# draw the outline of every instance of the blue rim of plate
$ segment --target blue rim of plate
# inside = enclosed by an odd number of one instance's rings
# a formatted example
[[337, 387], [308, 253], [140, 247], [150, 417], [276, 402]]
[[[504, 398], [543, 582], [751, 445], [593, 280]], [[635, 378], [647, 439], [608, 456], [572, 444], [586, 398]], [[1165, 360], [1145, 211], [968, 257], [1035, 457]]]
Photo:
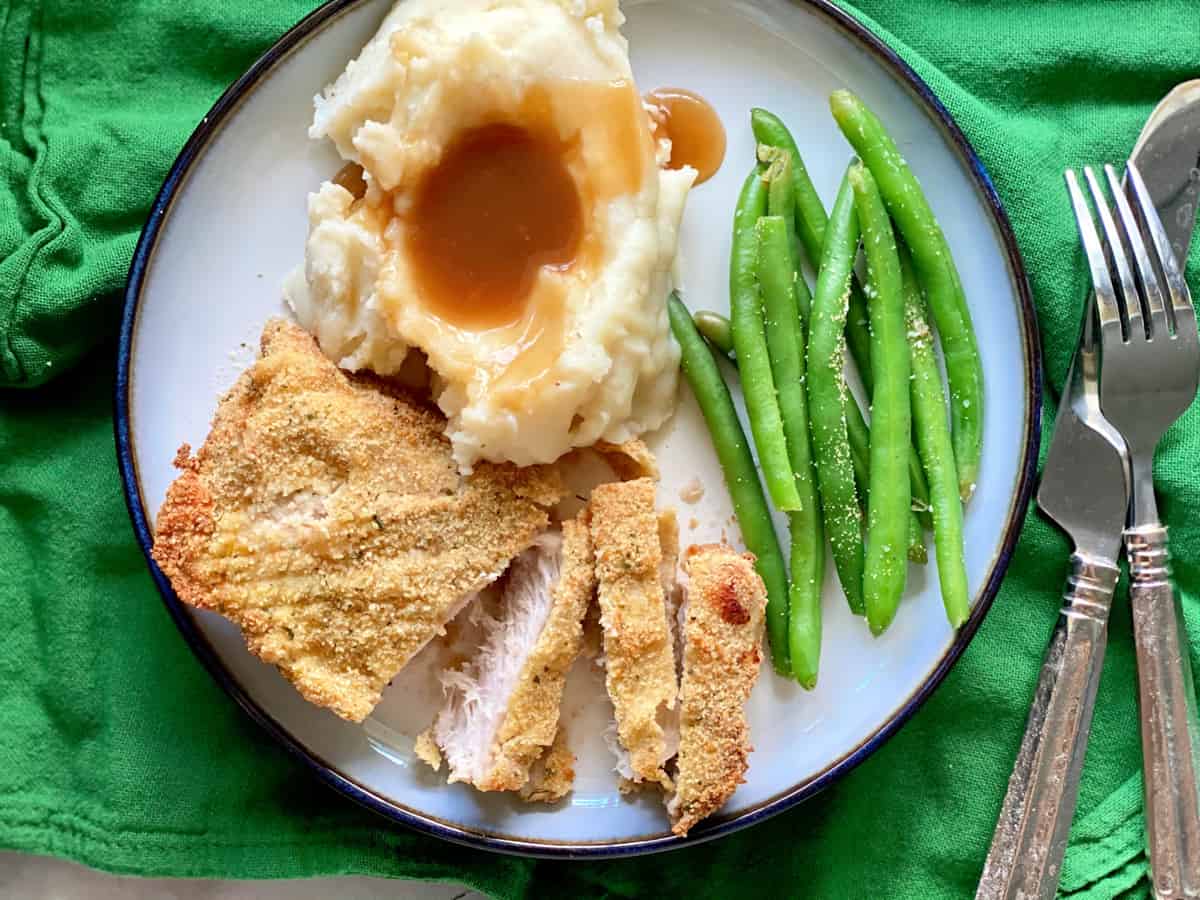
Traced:
[[365, 0], [331, 0], [294, 25], [221, 95], [182, 148], [154, 202], [132, 258], [120, 330], [114, 400], [114, 431], [118, 464], [135, 535], [166, 608], [193, 652], [220, 686], [264, 730], [327, 785], [387, 819], [440, 839], [496, 852], [546, 858], [618, 858], [692, 846], [761, 822], [814, 796], [854, 769], [900, 729], [940, 684], [971, 641], [996, 596], [1013, 555], [1033, 493], [1041, 434], [1042, 365], [1037, 321], [1022, 258], [1009, 219], [990, 178], [967, 138], [924, 80], [871, 30], [827, 0], [789, 0], [816, 13], [866, 50], [912, 92], [954, 146], [988, 206], [1003, 244], [1021, 315], [1027, 405], [1023, 462], [999, 551], [969, 619], [919, 687], [876, 731], [818, 774], [726, 820], [718, 817], [696, 827], [686, 839], [664, 834], [601, 842], [558, 842], [516, 839], [466, 828], [396, 803], [349, 779], [310, 750], [260, 706], [226, 668], [150, 554], [153, 539], [134, 460], [129, 410], [131, 360], [137, 311], [145, 279], [160, 231], [180, 186], [226, 118], [269, 71], [327, 23]]

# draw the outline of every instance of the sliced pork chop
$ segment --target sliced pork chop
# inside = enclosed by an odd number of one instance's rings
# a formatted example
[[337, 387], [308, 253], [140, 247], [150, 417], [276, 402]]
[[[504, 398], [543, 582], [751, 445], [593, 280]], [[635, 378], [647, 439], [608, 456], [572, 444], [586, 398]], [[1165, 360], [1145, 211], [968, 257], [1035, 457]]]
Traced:
[[672, 783], [663, 766], [677, 751], [677, 686], [673, 636], [664, 587], [673, 581], [674, 563], [664, 566], [663, 540], [678, 543], [673, 519], [661, 522], [655, 511], [655, 484], [650, 478], [599, 485], [590, 498], [592, 539], [595, 550], [606, 686], [614, 708], [615, 727], [607, 738], [617, 758], [617, 770], [631, 787], [648, 782], [669, 789]]
[[[497, 609], [491, 611], [481, 605], [475, 612], [484, 636], [477, 654], [463, 665], [442, 675], [448, 699], [434, 721], [432, 736], [449, 766], [449, 781], [468, 782], [481, 791], [516, 791], [528, 783], [531, 767], [554, 741], [559, 724], [559, 712], [566, 675], [582, 647], [584, 615], [594, 592], [593, 555], [584, 512], [563, 523], [561, 532], [548, 531], [514, 560], [506, 575]], [[561, 767], [561, 752], [548, 761]], [[544, 794], [562, 789], [551, 786]]]
[[472, 476], [461, 477], [453, 461], [441, 414], [414, 396], [376, 378], [345, 374], [324, 357], [309, 334], [284, 320], [272, 320], [263, 331], [261, 357], [220, 401], [208, 438], [195, 456], [185, 444], [175, 460], [181, 471], [158, 514], [153, 555], [183, 602], [224, 615], [240, 627], [251, 651], [281, 670], [306, 699], [352, 721], [362, 721], [377, 703], [383, 688], [476, 592], [500, 576], [513, 558], [549, 526], [548, 510], [564, 492], [554, 468], [480, 465]]
[[751, 749], [744, 707], [761, 669], [761, 649], [767, 592], [753, 565], [753, 555], [739, 554], [726, 545], [691, 546], [686, 556], [687, 598], [681, 617], [684, 624], [683, 674], [680, 695], [680, 744], [675, 766], [674, 792], [666, 799], [675, 834], [684, 835], [699, 821], [724, 805], [744, 778]]

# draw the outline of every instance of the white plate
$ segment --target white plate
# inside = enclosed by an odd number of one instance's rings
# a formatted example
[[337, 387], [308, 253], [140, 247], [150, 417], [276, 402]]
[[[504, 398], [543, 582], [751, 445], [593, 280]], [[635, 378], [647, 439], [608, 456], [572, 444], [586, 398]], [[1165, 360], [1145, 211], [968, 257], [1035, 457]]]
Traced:
[[[832, 6], [767, 0], [662, 0], [626, 4], [633, 65], [641, 89], [679, 85], [698, 91], [714, 104], [728, 129], [729, 154], [720, 174], [691, 194], [682, 230], [684, 293], [692, 308], [725, 309], [731, 211], [754, 150], [747, 115], [756, 104], [779, 113], [796, 133], [814, 181], [829, 203], [850, 152], [827, 112], [830, 91], [848, 86], [882, 115], [923, 184], [953, 247], [980, 339], [987, 391], [982, 478], [966, 517], [966, 555], [975, 606], [970, 623], [953, 635], [943, 613], [933, 566], [912, 568], [910, 595], [886, 635], [876, 640], [848, 611], [829, 567], [820, 686], [809, 694], [765, 669], [749, 705], [754, 747], [748, 779], [721, 813], [693, 831], [692, 843], [761, 819], [813, 794], [867, 756], [917, 708], [965, 647], [997, 589], [1028, 504], [1037, 447], [1040, 374], [1032, 310], [1011, 230], [982, 167], [948, 115], [911, 71], [871, 35]], [[170, 463], [181, 442], [202, 443], [218, 396], [251, 359], [264, 319], [282, 312], [279, 284], [301, 257], [306, 230], [305, 195], [340, 166], [331, 146], [306, 139], [313, 95], [337, 75], [371, 35], [389, 6], [388, 0], [364, 0], [326, 5], [287, 34], [215, 106], [184, 149], [153, 209], [131, 269], [121, 347], [117, 400], [118, 453], [138, 538], [148, 551], [151, 522], [175, 473]], [[151, 569], [182, 632], [219, 682], [248, 712], [331, 785], [385, 815], [433, 834], [494, 849], [549, 855], [627, 854], [681, 845], [669, 833], [662, 805], [651, 797], [622, 798], [600, 735], [608, 710], [598, 680], [582, 666], [573, 673], [564, 714], [578, 762], [575, 792], [556, 808], [528, 807], [512, 799], [445, 784], [412, 758], [412, 738], [430, 722], [437, 696], [427, 655], [398, 679], [366, 726], [353, 725], [304, 702], [279, 675], [247, 652], [235, 628], [214, 615], [184, 609], [152, 562]], [[664, 473], [659, 502], [678, 507], [685, 542], [737, 536], [719, 469], [694, 402], [685, 388], [679, 412], [654, 443]], [[694, 507], [678, 501], [679, 488], [695, 476], [707, 489]]]

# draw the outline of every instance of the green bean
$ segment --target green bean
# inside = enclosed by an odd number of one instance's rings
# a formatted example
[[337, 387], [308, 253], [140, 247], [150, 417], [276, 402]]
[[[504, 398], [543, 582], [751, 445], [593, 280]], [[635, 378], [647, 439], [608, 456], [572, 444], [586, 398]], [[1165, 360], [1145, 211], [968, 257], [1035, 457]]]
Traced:
[[766, 623], [773, 664], [779, 674], [789, 678], [791, 672], [788, 649], [788, 586], [785, 566], [756, 466], [727, 387], [712, 353], [696, 328], [687, 308], [673, 292], [667, 302], [672, 331], [681, 348], [682, 371], [696, 398], [706, 422], [724, 476], [745, 545], [756, 558], [755, 566], [766, 587], [768, 597]]
[[795, 141], [784, 123], [777, 116], [764, 109], [754, 107], [751, 111], [751, 127], [757, 143], [789, 151], [791, 155], [794, 203], [796, 211], [796, 231], [801, 244], [814, 267], [819, 266], [822, 256], [822, 249], [828, 217], [808, 173]]
[[[848, 439], [859, 497], [864, 503], [868, 503], [869, 475], [870, 432], [855, 397], [848, 390], [846, 394], [845, 411]], [[927, 563], [928, 557], [924, 540], [924, 523], [920, 517], [929, 515], [927, 510], [920, 514], [914, 508], [910, 513], [908, 555], [910, 561], [921, 564]], [[920, 479], [924, 483], [923, 472]]]
[[933, 348], [933, 340], [926, 317], [926, 306], [907, 250], [902, 244], [899, 249], [905, 307], [907, 334], [912, 370], [911, 397], [914, 432], [929, 482], [932, 504], [935, 555], [943, 601], [949, 622], [956, 628], [966, 622], [970, 611], [963, 545], [962, 503], [956, 488], [956, 467], [941, 378]]
[[870, 485], [868, 495], [867, 534], [864, 573], [864, 595], [868, 624], [874, 634], [881, 634], [893, 620], [904, 592], [907, 574], [907, 552], [911, 494], [906, 461], [911, 444], [910, 363], [906, 337], [900, 266], [890, 222], [874, 179], [860, 163], [849, 171], [867, 264], [868, 280], [867, 290], [871, 327], [874, 374], [870, 454]]
[[[859, 316], [863, 322], [869, 322], [869, 314], [865, 299], [860, 291], [852, 287], [849, 304], [847, 334], [847, 343], [866, 392], [870, 396], [874, 388], [869, 352], [871, 335], [869, 328], [864, 328], [861, 336], [855, 338], [849, 324], [850, 320]], [[907, 461], [913, 510], [919, 526], [932, 527], [932, 521], [929, 514], [929, 496], [927, 483], [916, 446], [910, 446]], [[865, 337], [866, 349], [856, 349], [855, 341], [861, 342]]]
[[[797, 234], [808, 258], [814, 266], [819, 265], [828, 218], [805, 167], [794, 138], [781, 119], [764, 109], [752, 109], [751, 124], [756, 141], [761, 145], [783, 149], [790, 153], [793, 175], [793, 191]], [[851, 355], [866, 391], [870, 396], [873, 386], [870, 346], [869, 313], [857, 277], [852, 280], [846, 329], [846, 340]], [[929, 495], [916, 447], [911, 450], [909, 467], [914, 507], [922, 524], [927, 527], [931, 525], [928, 513]]]
[[[870, 397], [874, 387], [869, 353], [871, 335], [869, 327], [864, 328], [860, 336], [856, 339], [849, 325], [850, 320], [856, 317], [869, 324], [869, 313], [865, 299], [860, 291], [852, 287], [849, 303], [847, 334], [847, 343], [866, 392]], [[933, 527], [929, 511], [929, 498], [928, 487], [917, 449], [915, 445], [909, 447], [907, 462], [914, 515], [919, 527]], [[922, 538], [921, 549], [917, 556], [909, 556], [916, 562], [924, 561], [924, 547]], [[865, 349], [856, 349], [856, 341], [861, 343], [865, 337]], [[857, 415], [863, 416], [860, 410]]]
[[758, 159], [768, 166], [765, 177], [768, 183], [768, 214], [783, 218], [786, 235], [786, 246], [792, 270], [792, 287], [797, 308], [803, 322], [807, 322], [810, 313], [811, 297], [802, 275], [797, 250], [796, 222], [792, 167], [792, 152], [782, 148], [758, 145]]
[[816, 686], [821, 642], [821, 601], [825, 553], [819, 502], [809, 438], [809, 425], [805, 387], [804, 337], [796, 299], [794, 262], [784, 217], [770, 215], [757, 220], [759, 244], [758, 275], [766, 317], [766, 333], [771, 366], [779, 392], [779, 401], [791, 464], [802, 508], [788, 517], [791, 539], [789, 603], [789, 651], [793, 675], [807, 690]]
[[702, 310], [694, 313], [692, 317], [695, 325], [705, 339], [717, 350], [725, 356], [732, 359], [734, 353], [731, 326], [728, 318], [716, 312]]
[[746, 180], [735, 212], [730, 267], [730, 299], [732, 335], [741, 375], [743, 395], [752, 433], [769, 495], [781, 511], [796, 511], [801, 507], [788, 455], [786, 441], [767, 349], [761, 298], [756, 276], [758, 250], [755, 224], [766, 207], [766, 186], [756, 165]]
[[795, 227], [794, 184], [792, 170], [792, 152], [786, 149], [763, 144], [759, 144], [756, 149], [756, 156], [760, 163], [765, 166], [764, 179], [767, 183], [767, 215], [783, 217], [789, 256], [793, 254], [797, 239]]
[[843, 179], [827, 230], [813, 302], [807, 364], [807, 384], [813, 453], [816, 460], [825, 528], [829, 538], [838, 575], [851, 610], [860, 615], [864, 610], [862, 583], [863, 568], [862, 517], [855, 488], [853, 463], [849, 446], [845, 410], [846, 385], [844, 378], [845, 339], [844, 334], [850, 278], [858, 243], [859, 231], [850, 182]]
[[958, 489], [965, 502], [975, 488], [982, 448], [983, 406], [983, 376], [976, 338], [958, 274], [943, 233], [913, 173], [879, 119], [856, 96], [847, 91], [835, 91], [830, 98], [832, 113], [841, 130], [874, 176], [888, 210], [910, 250], [919, 282], [923, 286], [942, 344], [949, 387], [953, 445], [958, 475]]

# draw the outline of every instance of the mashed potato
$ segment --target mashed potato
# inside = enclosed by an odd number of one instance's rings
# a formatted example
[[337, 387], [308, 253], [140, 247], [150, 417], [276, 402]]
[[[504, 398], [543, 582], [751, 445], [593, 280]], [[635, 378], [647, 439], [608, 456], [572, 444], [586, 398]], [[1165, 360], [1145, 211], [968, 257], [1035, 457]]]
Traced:
[[[289, 279], [285, 292], [302, 325], [315, 334], [324, 352], [345, 368], [396, 373], [411, 348], [423, 350], [434, 373], [436, 400], [446, 414], [456, 460], [466, 470], [480, 459], [528, 464], [551, 462], [572, 447], [625, 440], [662, 425], [674, 408], [679, 352], [670, 338], [665, 303], [685, 198], [695, 176], [692, 169], [664, 170], [657, 165], [669, 148], [656, 147], [630, 69], [617, 0], [407, 0], [398, 4], [360, 55], [318, 99], [310, 136], [331, 139], [342, 157], [363, 167], [364, 196], [328, 181], [309, 199], [310, 229], [303, 270]], [[578, 216], [578, 237], [568, 251], [533, 267], [518, 296], [490, 300], [471, 292], [471, 254], [498, 229], [483, 197], [480, 216], [464, 216], [464, 236], [453, 252], [462, 254], [463, 272], [442, 262], [435, 279], [415, 249], [431, 227], [418, 213], [448, 192], [443, 185], [431, 194], [428, 180], [484, 128], [516, 127], [563, 168]], [[429, 284], [452, 284], [439, 294]], [[549, 240], [566, 227], [549, 227]]]

